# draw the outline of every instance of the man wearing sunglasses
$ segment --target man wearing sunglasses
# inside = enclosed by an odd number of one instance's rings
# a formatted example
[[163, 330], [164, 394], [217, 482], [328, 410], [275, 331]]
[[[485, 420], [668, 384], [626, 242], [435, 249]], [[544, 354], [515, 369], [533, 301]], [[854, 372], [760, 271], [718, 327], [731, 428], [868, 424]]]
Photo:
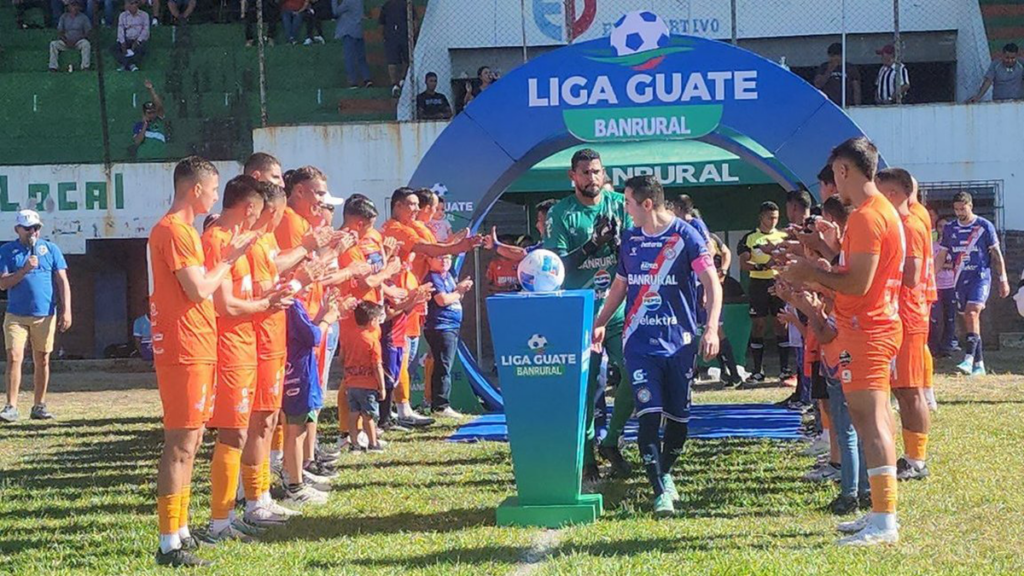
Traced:
[[[66, 332], [72, 325], [70, 286], [66, 272], [67, 266], [64, 256], [56, 244], [40, 238], [41, 221], [38, 213], [32, 210], [22, 210], [17, 214], [15, 230], [19, 239], [0, 246], [0, 289], [8, 290], [8, 304], [4, 320], [4, 337], [7, 353], [7, 402], [0, 414], [0, 421], [13, 422], [19, 418], [17, 407], [18, 395], [21, 384], [25, 345], [30, 340], [34, 362], [34, 404], [29, 415], [33, 419], [52, 419], [45, 406], [45, 395], [49, 381], [49, 358], [54, 346], [55, 329]], [[55, 286], [59, 292], [59, 298], [55, 297]]]

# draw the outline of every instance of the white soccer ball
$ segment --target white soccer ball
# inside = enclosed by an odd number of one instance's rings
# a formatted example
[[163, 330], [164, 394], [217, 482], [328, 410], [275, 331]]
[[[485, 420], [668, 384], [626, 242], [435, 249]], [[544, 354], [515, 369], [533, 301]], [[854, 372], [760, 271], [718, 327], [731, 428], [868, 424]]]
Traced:
[[526, 292], [549, 292], [559, 290], [565, 278], [565, 268], [559, 257], [551, 251], [540, 249], [528, 254], [518, 265], [517, 272], [520, 284]]
[[610, 41], [618, 56], [627, 56], [656, 49], [665, 46], [669, 39], [669, 29], [665, 22], [657, 15], [649, 11], [634, 11], [623, 15], [615, 25], [610, 36]]
[[431, 191], [435, 193], [438, 197], [444, 197], [448, 193], [448, 189], [444, 184], [440, 183], [436, 183], [431, 187]]
[[527, 344], [530, 349], [534, 351], [540, 350], [546, 347], [547, 343], [546, 339], [543, 335], [535, 334], [528, 340]]

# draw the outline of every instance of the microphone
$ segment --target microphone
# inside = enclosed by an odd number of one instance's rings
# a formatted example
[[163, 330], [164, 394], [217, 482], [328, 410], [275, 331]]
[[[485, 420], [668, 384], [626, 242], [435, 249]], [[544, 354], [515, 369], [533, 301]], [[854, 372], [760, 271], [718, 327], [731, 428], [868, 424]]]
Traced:
[[30, 255], [35, 256], [36, 254], [36, 245], [38, 238], [35, 236], [29, 237]]

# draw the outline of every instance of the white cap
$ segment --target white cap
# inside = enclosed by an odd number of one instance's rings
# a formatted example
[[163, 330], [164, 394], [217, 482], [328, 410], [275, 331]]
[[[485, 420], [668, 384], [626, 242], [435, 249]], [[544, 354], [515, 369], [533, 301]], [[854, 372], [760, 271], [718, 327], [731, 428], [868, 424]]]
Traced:
[[320, 200], [322, 203], [333, 206], [338, 206], [344, 204], [345, 200], [342, 198], [333, 196], [328, 190]]
[[26, 209], [18, 212], [16, 221], [17, 225], [26, 228], [37, 226], [43, 226], [39, 214], [35, 211]]

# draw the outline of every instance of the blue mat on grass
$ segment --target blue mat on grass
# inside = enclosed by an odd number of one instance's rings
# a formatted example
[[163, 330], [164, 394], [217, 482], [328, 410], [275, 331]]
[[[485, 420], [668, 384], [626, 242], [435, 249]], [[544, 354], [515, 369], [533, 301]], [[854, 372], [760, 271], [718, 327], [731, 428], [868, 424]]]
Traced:
[[[748, 438], [760, 438], [778, 440], [801, 440], [801, 414], [768, 404], [696, 404], [692, 406], [688, 437], [697, 439]], [[498, 441], [507, 442], [507, 428], [504, 414], [488, 414], [460, 427], [448, 440], [454, 442]], [[624, 435], [627, 441], [635, 443], [638, 425], [636, 418], [627, 423]]]

